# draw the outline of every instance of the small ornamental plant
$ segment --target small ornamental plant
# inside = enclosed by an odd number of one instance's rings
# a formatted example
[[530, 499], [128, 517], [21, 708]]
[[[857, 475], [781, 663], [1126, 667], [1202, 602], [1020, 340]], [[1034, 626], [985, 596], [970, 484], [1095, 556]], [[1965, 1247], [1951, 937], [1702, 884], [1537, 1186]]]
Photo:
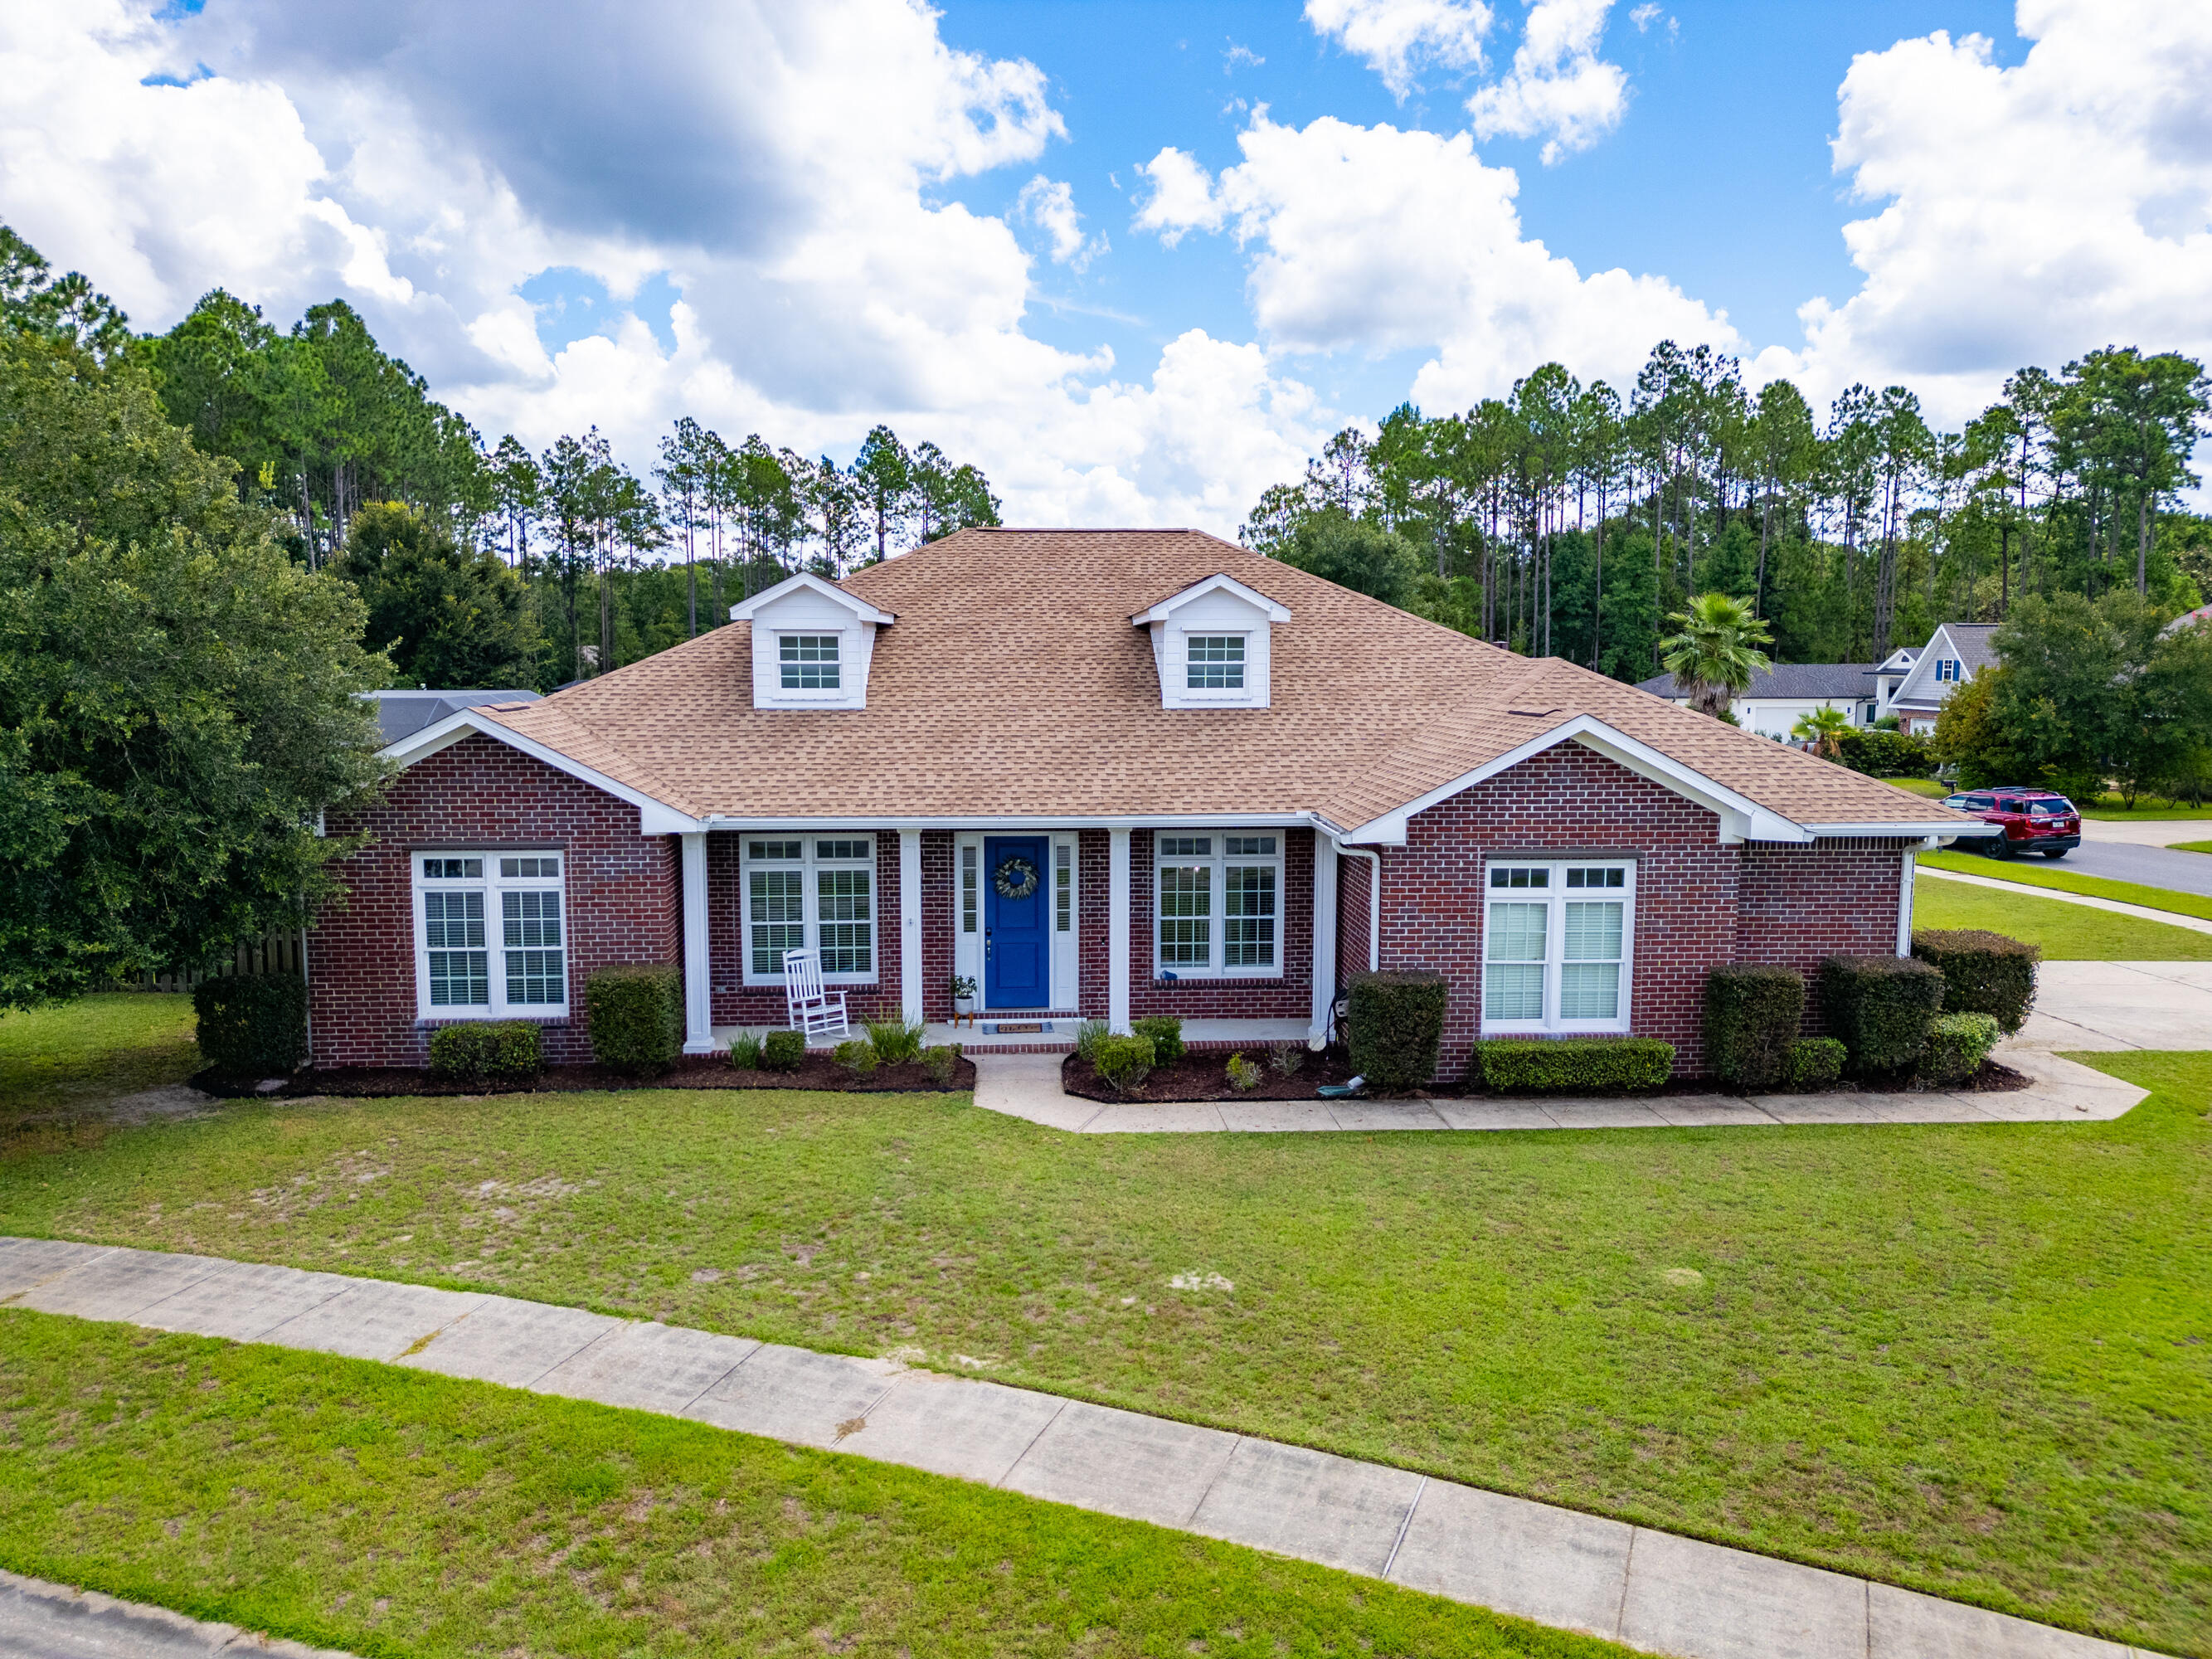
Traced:
[[1157, 1062], [1154, 1040], [1149, 1036], [1134, 1034], [1125, 1036], [1108, 1036], [1097, 1043], [1091, 1060], [1102, 1079], [1118, 1091], [1127, 1094], [1141, 1086]]
[[1294, 1075], [1300, 1070], [1305, 1057], [1304, 1048], [1296, 1042], [1284, 1042], [1272, 1045], [1269, 1053], [1269, 1063], [1278, 1073], [1285, 1077]]
[[962, 1052], [961, 1045], [955, 1043], [932, 1046], [921, 1050], [921, 1061], [932, 1083], [940, 1089], [949, 1088], [953, 1082]]
[[832, 1054], [838, 1064], [856, 1078], [868, 1076], [877, 1069], [879, 1057], [876, 1048], [866, 1037], [849, 1039], [836, 1045]]
[[763, 1040], [758, 1035], [743, 1034], [733, 1039], [729, 1047], [729, 1060], [734, 1068], [744, 1070], [761, 1070], [763, 1063]]
[[768, 1032], [763, 1040], [761, 1059], [762, 1069], [787, 1073], [797, 1071], [805, 1060], [805, 1045], [804, 1034], [797, 1030], [786, 1030]]
[[1262, 1067], [1240, 1052], [1232, 1053], [1226, 1064], [1227, 1078], [1231, 1087], [1240, 1092], [1249, 1091], [1261, 1082], [1264, 1075]]

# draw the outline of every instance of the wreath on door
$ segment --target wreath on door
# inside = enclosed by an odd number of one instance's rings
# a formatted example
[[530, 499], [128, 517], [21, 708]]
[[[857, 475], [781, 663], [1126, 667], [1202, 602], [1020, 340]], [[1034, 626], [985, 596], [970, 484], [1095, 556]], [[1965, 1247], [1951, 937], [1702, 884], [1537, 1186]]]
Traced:
[[1011, 900], [1024, 900], [1036, 891], [1038, 875], [1035, 865], [1025, 858], [1015, 854], [1006, 859], [994, 870], [994, 882], [996, 891], [1001, 897]]

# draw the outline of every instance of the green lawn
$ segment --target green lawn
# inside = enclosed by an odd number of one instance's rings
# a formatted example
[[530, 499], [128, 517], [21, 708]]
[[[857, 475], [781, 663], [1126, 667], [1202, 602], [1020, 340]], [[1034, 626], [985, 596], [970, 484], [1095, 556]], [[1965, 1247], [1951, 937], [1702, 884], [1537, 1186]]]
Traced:
[[[484, 1289], [854, 1352], [921, 1348], [930, 1364], [1367, 1457], [1916, 1586], [2174, 1651], [2212, 1652], [2212, 1055], [2121, 1055], [2099, 1060], [2158, 1093], [2114, 1123], [1495, 1134], [1073, 1137], [976, 1111], [963, 1097], [658, 1092], [231, 1107], [217, 1115], [125, 1129], [88, 1122], [64, 1144], [0, 1158], [0, 1231], [106, 1240]], [[167, 1518], [191, 1533], [218, 1526], [232, 1485], [289, 1513], [283, 1491], [222, 1476], [200, 1502], [146, 1499], [137, 1538]], [[301, 1362], [301, 1378], [361, 1374], [319, 1358]]]
[[1917, 927], [1990, 929], [2040, 945], [2047, 960], [2212, 960], [2212, 935], [2057, 900], [2039, 898], [1929, 876], [1915, 883], [1914, 924]]
[[189, 996], [148, 993], [92, 994], [55, 1007], [0, 1014], [0, 1128], [28, 1114], [48, 1114], [185, 1079], [200, 1066], [194, 1034], [194, 1017]]
[[1932, 799], [1943, 799], [1954, 792], [1953, 787], [1932, 779], [1892, 777], [1880, 780], [1913, 793]]
[[2149, 796], [2139, 796], [2136, 808], [2125, 808], [2118, 796], [2103, 796], [2093, 804], [2075, 803], [2085, 817], [2116, 821], [2164, 821], [2212, 819], [2212, 805], [2197, 806], [2170, 801], [2156, 801]]
[[1917, 854], [1919, 865], [2038, 887], [2105, 898], [2205, 920], [2212, 920], [2212, 897], [2086, 874], [2040, 860], [1996, 860], [1975, 854], [1948, 851]]
[[1305, 1564], [944, 1479], [656, 1417], [350, 1361], [0, 1310], [0, 1559], [10, 1568], [365, 1655], [1066, 1654], [1626, 1656], [1626, 1650]]
[[2202, 854], [2212, 854], [2212, 840], [2199, 842], [2191, 842], [2169, 844], [2174, 849]]

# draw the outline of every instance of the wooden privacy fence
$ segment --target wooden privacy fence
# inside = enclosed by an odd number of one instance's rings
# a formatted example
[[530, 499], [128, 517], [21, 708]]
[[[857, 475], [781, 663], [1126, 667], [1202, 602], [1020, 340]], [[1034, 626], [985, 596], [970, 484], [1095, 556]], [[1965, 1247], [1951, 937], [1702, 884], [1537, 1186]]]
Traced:
[[231, 962], [207, 969], [192, 969], [143, 975], [137, 982], [137, 988], [163, 992], [189, 991], [210, 977], [232, 974], [303, 973], [303, 933], [299, 930], [278, 930], [237, 947]]

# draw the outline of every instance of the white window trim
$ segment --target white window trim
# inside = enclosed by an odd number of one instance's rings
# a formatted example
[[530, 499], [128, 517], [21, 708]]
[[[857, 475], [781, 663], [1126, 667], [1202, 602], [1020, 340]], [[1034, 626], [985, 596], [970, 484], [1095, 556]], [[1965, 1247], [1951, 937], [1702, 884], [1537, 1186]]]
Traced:
[[[566, 848], [452, 848], [430, 847], [410, 848], [410, 898], [418, 1021], [441, 1023], [466, 1020], [563, 1020], [568, 1018], [574, 969], [574, 944], [565, 890], [570, 861]], [[429, 954], [423, 898], [426, 892], [483, 892], [489, 1000], [483, 1005], [432, 1005]], [[561, 949], [562, 955], [562, 1000], [560, 1003], [511, 1003], [506, 998], [502, 892], [550, 890], [561, 894]], [[558, 858], [562, 874], [552, 878], [502, 877], [497, 872], [501, 858]], [[483, 876], [465, 878], [427, 878], [423, 873], [424, 860], [430, 858], [483, 860]]]
[[[1176, 981], [1206, 980], [1279, 980], [1285, 977], [1287, 945], [1285, 858], [1288, 837], [1285, 830], [1264, 828], [1159, 830], [1154, 833], [1152, 843], [1152, 901], [1149, 921], [1152, 977], [1157, 981], [1171, 973]], [[1224, 965], [1226, 929], [1224, 869], [1232, 863], [1240, 867], [1270, 865], [1275, 871], [1275, 960], [1272, 965]], [[1161, 872], [1165, 867], [1187, 868], [1202, 865], [1209, 869], [1209, 962], [1205, 967], [1162, 962], [1159, 941]], [[1277, 850], [1272, 854], [1229, 854], [1224, 850], [1230, 837], [1273, 836]], [[1161, 850], [1164, 842], [1194, 837], [1209, 838], [1210, 852], [1197, 855], [1166, 855]]]
[[[1481, 872], [1482, 982], [1477, 988], [1477, 1008], [1486, 1011], [1490, 938], [1490, 906], [1492, 902], [1536, 902], [1538, 889], [1492, 890], [1490, 884], [1492, 870], [1545, 869], [1551, 873], [1541, 902], [1547, 903], [1544, 984], [1545, 1018], [1539, 1020], [1492, 1020], [1484, 1012], [1480, 1028], [1484, 1036], [1620, 1035], [1631, 1030], [1638, 865], [1636, 860], [1617, 856], [1504, 858], [1486, 860]], [[1607, 901], [1618, 894], [1624, 904], [1618, 1013], [1611, 1021], [1565, 1020], [1559, 1017], [1560, 972], [1564, 961], [1564, 903], [1587, 901], [1592, 890], [1571, 890], [1565, 884], [1568, 868], [1620, 868], [1626, 872], [1623, 888], [1596, 890]]]
[[[821, 949], [819, 871], [866, 868], [870, 877], [871, 965], [867, 973], [823, 973], [826, 984], [871, 986], [879, 983], [884, 939], [884, 883], [878, 860], [877, 836], [861, 831], [742, 832], [738, 838], [738, 905], [742, 983], [747, 987], [782, 988], [786, 978], [780, 969], [766, 975], [753, 971], [750, 875], [756, 867], [801, 872], [802, 930], [805, 948]], [[750, 856], [751, 842], [800, 842], [800, 860], [755, 861]], [[817, 844], [823, 841], [865, 842], [868, 849], [866, 858], [823, 860], [818, 856]]]

